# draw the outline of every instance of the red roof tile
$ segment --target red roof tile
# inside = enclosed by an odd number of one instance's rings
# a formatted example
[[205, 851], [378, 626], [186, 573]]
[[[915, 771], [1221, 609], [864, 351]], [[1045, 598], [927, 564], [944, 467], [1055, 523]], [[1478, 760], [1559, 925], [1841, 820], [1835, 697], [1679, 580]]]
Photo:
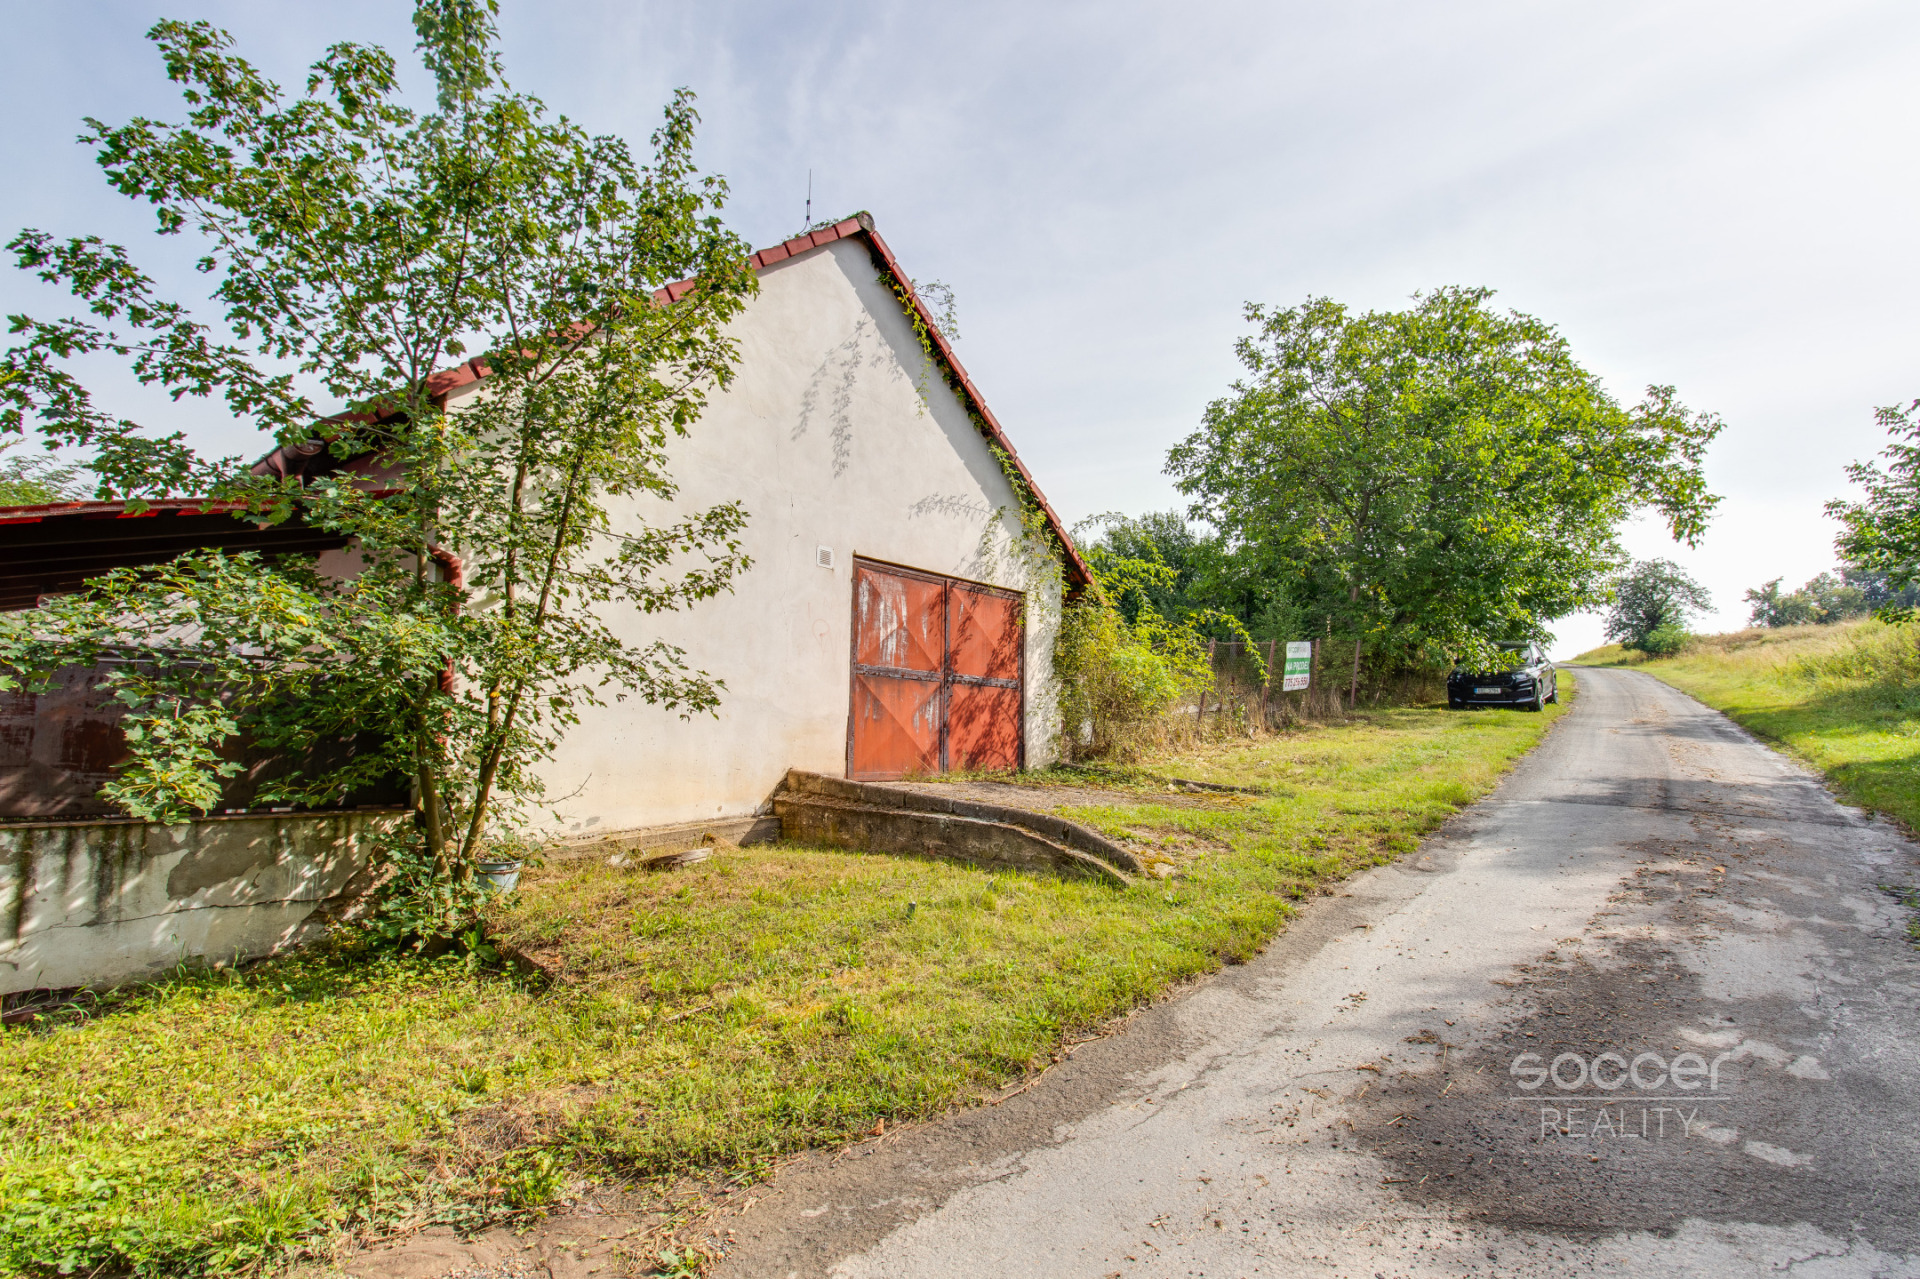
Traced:
[[460, 387], [481, 379], [487, 374], [484, 363], [477, 357], [462, 364], [438, 372], [428, 377], [429, 392], [436, 397], [445, 395]]
[[911, 281], [871, 222], [872, 218], [864, 213], [753, 254], [751, 262], [756, 271], [838, 240], [857, 237], [865, 240], [876, 263], [897, 281], [921, 320], [934, 345], [936, 354], [989, 438], [1005, 454], [1033, 496], [1066, 557], [1069, 584], [1076, 588], [1091, 584], [1092, 575], [1056, 512], [1052, 509], [999, 422], [964, 369], [928, 307], [912, 288]]
[[[1091, 584], [1092, 575], [1056, 512], [1051, 507], [997, 419], [966, 372], [928, 307], [912, 288], [911, 281], [873, 225], [871, 217], [863, 213], [753, 253], [749, 263], [758, 271], [842, 239], [863, 238], [875, 265], [890, 275], [898, 284], [929, 334], [936, 356], [987, 437], [1008, 459], [1034, 498], [1064, 554], [1070, 588], [1077, 589]], [[487, 375], [486, 365], [477, 358], [434, 374], [429, 380], [430, 391], [438, 398]], [[655, 291], [655, 300], [664, 304], [679, 300], [694, 286], [694, 279], [671, 282]], [[254, 466], [256, 471], [274, 470], [273, 459], [286, 450], [278, 450]]]
[[80, 501], [46, 504], [0, 507], [0, 524], [38, 523], [52, 518], [111, 519], [126, 519], [157, 516], [163, 513], [176, 515], [225, 514], [245, 510], [244, 505], [234, 502], [219, 502], [202, 498], [147, 499], [141, 512], [129, 511], [127, 501]]

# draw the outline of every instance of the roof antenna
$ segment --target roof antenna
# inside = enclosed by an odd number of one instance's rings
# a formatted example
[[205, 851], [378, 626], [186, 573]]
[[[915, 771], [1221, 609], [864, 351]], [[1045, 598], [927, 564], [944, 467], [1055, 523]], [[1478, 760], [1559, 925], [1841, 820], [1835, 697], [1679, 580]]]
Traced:
[[805, 216], [802, 231], [811, 230], [811, 182], [812, 174], [810, 168], [808, 172], [806, 206]]

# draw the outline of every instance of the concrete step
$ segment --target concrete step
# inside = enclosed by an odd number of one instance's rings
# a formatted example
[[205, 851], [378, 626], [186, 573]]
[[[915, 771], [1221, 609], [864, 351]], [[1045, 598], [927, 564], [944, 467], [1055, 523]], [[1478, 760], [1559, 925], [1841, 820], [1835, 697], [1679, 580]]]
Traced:
[[1123, 885], [1143, 868], [1130, 852], [1081, 825], [1048, 815], [1002, 806], [948, 798], [792, 770], [772, 801], [784, 838], [861, 850], [952, 858], [996, 869], [1009, 868], [1088, 876]]

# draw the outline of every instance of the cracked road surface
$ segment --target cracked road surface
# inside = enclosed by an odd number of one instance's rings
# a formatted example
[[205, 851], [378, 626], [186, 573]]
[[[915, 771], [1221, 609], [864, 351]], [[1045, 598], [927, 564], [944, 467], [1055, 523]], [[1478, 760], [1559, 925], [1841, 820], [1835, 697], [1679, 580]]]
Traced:
[[734, 1233], [723, 1279], [947, 1279], [951, 1277], [1690, 1275], [1920, 1276], [1920, 961], [1897, 890], [1920, 883], [1920, 851], [1891, 827], [1838, 804], [1810, 775], [1711, 711], [1639, 672], [1581, 670], [1577, 705], [1504, 784], [1401, 861], [1348, 880], [1340, 896], [1310, 904], [1264, 954], [1131, 1019], [1004, 1100], [791, 1166], [745, 1212], [716, 1223]]

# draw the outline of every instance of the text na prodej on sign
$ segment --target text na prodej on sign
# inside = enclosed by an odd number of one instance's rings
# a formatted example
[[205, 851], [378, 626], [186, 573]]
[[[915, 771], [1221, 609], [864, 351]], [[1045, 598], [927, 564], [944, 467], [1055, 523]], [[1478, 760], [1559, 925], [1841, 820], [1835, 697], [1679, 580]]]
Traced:
[[1282, 686], [1283, 692], [1306, 690], [1309, 686], [1312, 649], [1312, 641], [1291, 641], [1286, 644]]

